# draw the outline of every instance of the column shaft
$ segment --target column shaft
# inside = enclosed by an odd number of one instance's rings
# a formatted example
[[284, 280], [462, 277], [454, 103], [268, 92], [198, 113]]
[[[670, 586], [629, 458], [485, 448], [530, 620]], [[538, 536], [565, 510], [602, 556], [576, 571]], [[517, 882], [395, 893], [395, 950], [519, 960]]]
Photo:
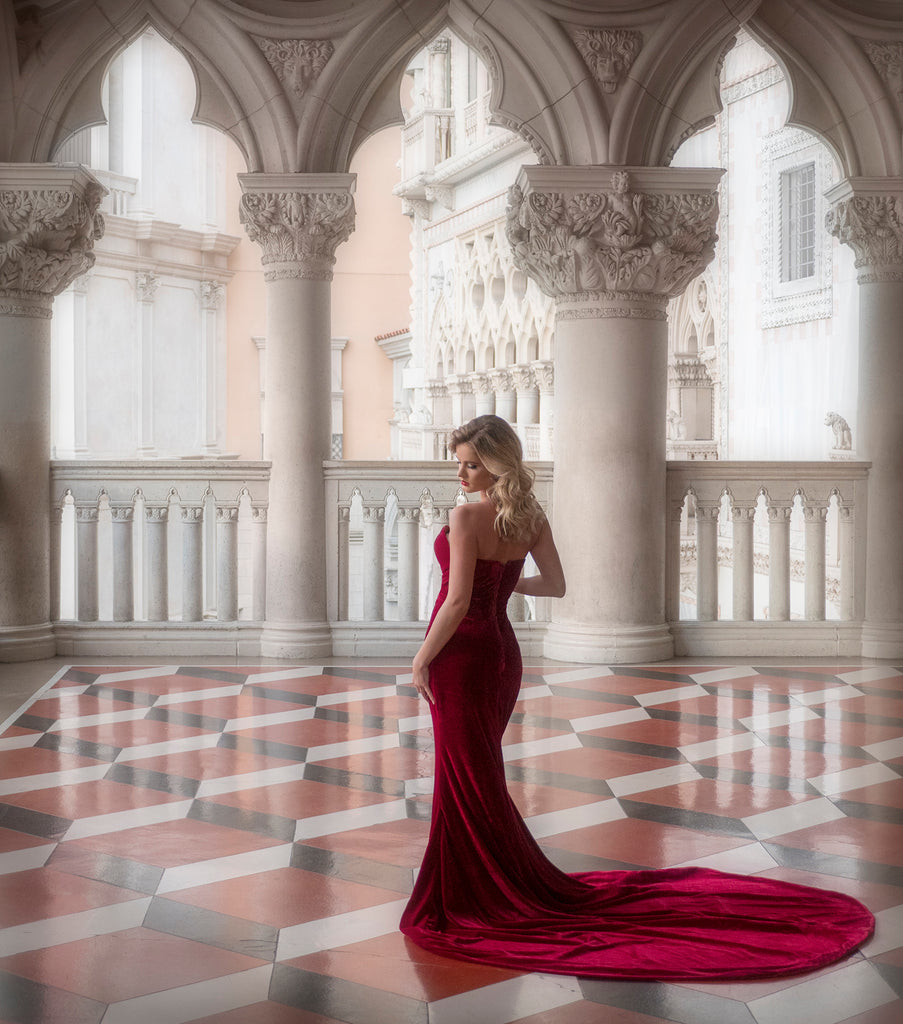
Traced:
[[791, 510], [789, 506], [771, 506], [769, 510], [769, 620], [788, 621], [790, 617], [790, 516]]
[[147, 603], [147, 618], [151, 622], [167, 621], [169, 617], [168, 600], [168, 505], [156, 506], [147, 505], [145, 510], [146, 518]]
[[732, 599], [733, 609], [732, 617], [735, 620], [750, 621], [754, 618], [753, 533], [755, 507], [735, 507], [733, 509], [733, 591]]

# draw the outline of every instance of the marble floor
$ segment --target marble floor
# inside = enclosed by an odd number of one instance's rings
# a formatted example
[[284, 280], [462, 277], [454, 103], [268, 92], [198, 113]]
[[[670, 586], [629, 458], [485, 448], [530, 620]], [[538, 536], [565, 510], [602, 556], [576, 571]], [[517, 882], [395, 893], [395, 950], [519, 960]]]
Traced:
[[427, 838], [432, 770], [430, 722], [409, 686], [408, 665], [355, 658], [323, 664], [80, 660], [0, 669], [0, 934], [0, 1024], [661, 1024], [896, 1024], [903, 1019], [903, 666], [878, 663], [673, 662], [624, 668], [530, 661], [504, 747], [511, 793], [548, 856], [565, 870], [704, 865], [837, 889], [857, 896], [877, 915], [876, 935], [848, 959], [814, 974], [767, 982], [645, 983], [584, 980], [468, 965], [427, 954], [401, 937], [396, 926]]

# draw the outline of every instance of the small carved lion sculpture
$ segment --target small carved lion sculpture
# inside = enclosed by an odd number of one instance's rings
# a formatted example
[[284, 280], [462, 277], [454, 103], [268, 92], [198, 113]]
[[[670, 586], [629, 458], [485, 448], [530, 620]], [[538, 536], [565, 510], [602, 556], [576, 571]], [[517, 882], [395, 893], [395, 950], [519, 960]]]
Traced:
[[852, 438], [850, 426], [844, 418], [835, 412], [829, 412], [826, 416], [824, 423], [832, 428], [834, 436], [834, 444], [833, 446], [835, 450], [850, 450], [852, 447]]

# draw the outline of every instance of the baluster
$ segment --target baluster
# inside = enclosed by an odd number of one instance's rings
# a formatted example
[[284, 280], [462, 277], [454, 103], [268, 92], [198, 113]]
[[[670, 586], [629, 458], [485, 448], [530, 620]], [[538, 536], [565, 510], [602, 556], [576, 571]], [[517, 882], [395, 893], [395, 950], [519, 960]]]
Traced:
[[367, 621], [382, 621], [384, 617], [384, 584], [383, 533], [385, 508], [381, 506], [365, 506], [363, 524], [363, 618]]
[[77, 614], [79, 621], [96, 621], [98, 617], [99, 592], [98, 577], [98, 509], [96, 503], [91, 505], [76, 504], [77, 537]]
[[854, 508], [838, 504], [840, 580], [840, 619], [848, 621], [856, 618], [855, 599], [855, 523]]
[[671, 502], [667, 527], [666, 544], [666, 621], [673, 622], [680, 619], [680, 581], [681, 547], [680, 543], [682, 514], [684, 505], [684, 498]]
[[753, 533], [755, 506], [734, 504], [732, 508], [733, 534], [732, 548], [733, 552], [733, 608], [732, 619], [747, 621], [754, 619]]
[[238, 502], [216, 504], [216, 559], [217, 617], [218, 621], [234, 621], [238, 619], [238, 580], [237, 563], [238, 541]]
[[721, 505], [719, 499], [713, 502], [697, 500], [696, 515], [697, 545], [697, 617], [699, 621], [713, 621], [717, 619], [718, 602], [717, 528]]
[[789, 503], [771, 503], [768, 508], [769, 528], [769, 620], [788, 621], [790, 617], [790, 522], [792, 507]]
[[147, 503], [145, 507], [146, 535], [147, 593], [147, 610], [148, 620], [153, 622], [167, 621], [169, 617], [168, 600], [168, 504], [153, 504]]
[[349, 556], [350, 508], [346, 506], [339, 506], [338, 514], [337, 545], [338, 543], [337, 560], [338, 588], [338, 621], [348, 621], [349, 613]]
[[265, 620], [266, 610], [266, 561], [267, 539], [267, 505], [252, 504], [253, 528], [252, 571], [252, 617], [254, 621], [261, 622]]
[[204, 509], [203, 504], [187, 506], [183, 505], [181, 510], [182, 530], [182, 621], [202, 621], [203, 615], [202, 532]]
[[419, 615], [419, 589], [418, 585], [419, 573], [419, 508], [399, 507], [397, 520], [398, 538], [398, 620], [405, 622], [418, 620]]
[[806, 501], [804, 505], [805, 529], [805, 619], [821, 621], [825, 619], [826, 599], [825, 577], [826, 557], [826, 537], [825, 530], [827, 514], [827, 507]]
[[113, 555], [113, 620], [119, 622], [133, 621], [134, 617], [133, 532], [134, 506], [130, 503], [111, 503]]

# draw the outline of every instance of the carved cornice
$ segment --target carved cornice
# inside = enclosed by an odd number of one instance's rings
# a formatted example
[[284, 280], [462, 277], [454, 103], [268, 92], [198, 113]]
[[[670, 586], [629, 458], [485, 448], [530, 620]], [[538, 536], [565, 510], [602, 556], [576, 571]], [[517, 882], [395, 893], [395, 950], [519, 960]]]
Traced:
[[666, 189], [667, 178], [654, 190], [635, 190], [632, 173], [620, 168], [611, 175], [609, 189], [584, 190], [578, 178], [574, 188], [537, 187], [529, 181], [537, 169], [523, 168], [522, 177], [531, 187], [526, 194], [520, 183], [509, 188], [506, 229], [516, 267], [534, 279], [546, 295], [569, 298], [583, 292], [628, 292], [667, 297], [679, 295], [713, 258], [718, 204], [714, 190]]
[[330, 40], [274, 39], [255, 37], [257, 43], [280, 82], [290, 94], [298, 98], [303, 98], [320, 75], [334, 52], [334, 46]]
[[[9, 173], [0, 174], [0, 306], [5, 314], [45, 317], [49, 315], [50, 299], [64, 290], [72, 280], [88, 271], [95, 263], [94, 244], [104, 233], [104, 219], [98, 210], [105, 188], [81, 169], [49, 169], [44, 165], [21, 164]], [[37, 181], [28, 181], [28, 175], [32, 170]]]
[[[337, 246], [349, 237], [354, 227], [355, 211], [352, 193], [353, 177], [349, 175], [315, 176], [310, 189], [286, 188], [268, 188], [267, 183], [276, 184], [280, 178], [289, 179], [302, 177], [297, 175], [241, 175], [240, 179], [244, 190], [240, 204], [240, 218], [251, 240], [257, 242], [263, 250], [262, 261], [267, 268], [265, 279], [301, 278], [331, 281]], [[328, 186], [326, 178], [343, 178], [338, 186], [317, 188], [317, 182]], [[256, 177], [263, 179], [259, 186], [252, 180]]]
[[580, 28], [573, 32], [574, 43], [596, 82], [603, 93], [613, 93], [626, 75], [640, 51], [643, 41], [641, 33], [627, 29]]
[[900, 179], [847, 179], [826, 194], [833, 205], [826, 215], [826, 227], [828, 232], [853, 249], [859, 283], [882, 281], [903, 281], [903, 190]]
[[712, 382], [707, 371], [706, 365], [696, 356], [675, 356], [669, 366], [669, 380], [674, 384], [686, 386], [711, 386]]

